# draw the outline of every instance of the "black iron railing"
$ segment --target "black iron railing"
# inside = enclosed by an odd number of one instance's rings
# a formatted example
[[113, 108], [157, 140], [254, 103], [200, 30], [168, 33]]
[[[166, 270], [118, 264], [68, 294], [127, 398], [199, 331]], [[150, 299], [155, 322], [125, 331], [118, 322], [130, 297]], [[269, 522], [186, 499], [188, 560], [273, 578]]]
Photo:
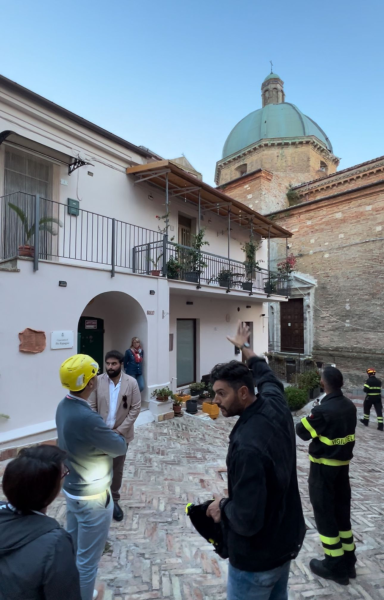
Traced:
[[33, 256], [35, 271], [40, 260], [57, 260], [64, 259], [68, 262], [75, 261], [110, 266], [112, 277], [118, 268], [141, 274], [161, 275], [170, 279], [192, 282], [198, 285], [206, 284], [220, 286], [228, 290], [237, 288], [249, 291], [262, 290], [270, 295], [275, 294], [289, 296], [289, 277], [259, 269], [250, 275], [242, 262], [174, 243], [161, 233], [79, 208], [75, 208], [41, 197], [19, 192], [0, 197], [0, 260], [21, 256]]

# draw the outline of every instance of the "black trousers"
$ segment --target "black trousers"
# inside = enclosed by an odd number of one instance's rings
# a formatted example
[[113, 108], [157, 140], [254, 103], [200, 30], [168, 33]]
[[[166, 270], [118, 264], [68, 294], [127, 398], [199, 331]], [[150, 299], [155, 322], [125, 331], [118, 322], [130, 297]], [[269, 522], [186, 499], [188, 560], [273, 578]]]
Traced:
[[310, 462], [309, 489], [310, 500], [313, 507], [316, 524], [323, 547], [327, 567], [344, 574], [349, 564], [356, 564], [355, 549], [351, 524], [351, 490], [349, 478], [349, 465], [336, 467]]
[[364, 402], [364, 420], [368, 422], [369, 421], [370, 413], [373, 404], [376, 412], [378, 425], [382, 428], [383, 424], [383, 415], [382, 400], [380, 395], [380, 399], [374, 398], [376, 397], [371, 397], [367, 395]]

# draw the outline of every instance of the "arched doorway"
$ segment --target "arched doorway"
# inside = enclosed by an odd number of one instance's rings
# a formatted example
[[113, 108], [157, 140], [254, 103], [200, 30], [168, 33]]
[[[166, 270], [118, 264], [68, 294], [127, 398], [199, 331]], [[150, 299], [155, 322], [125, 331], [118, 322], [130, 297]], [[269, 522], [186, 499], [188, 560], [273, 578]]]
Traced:
[[[147, 348], [147, 321], [146, 316], [140, 304], [133, 298], [124, 292], [110, 291], [95, 296], [84, 309], [80, 317], [78, 327], [78, 352], [90, 354], [100, 365], [100, 372], [104, 372], [104, 354], [110, 350], [117, 350], [124, 354], [131, 342], [132, 337], [137, 336], [141, 340], [144, 350]], [[144, 361], [144, 373], [147, 365]]]

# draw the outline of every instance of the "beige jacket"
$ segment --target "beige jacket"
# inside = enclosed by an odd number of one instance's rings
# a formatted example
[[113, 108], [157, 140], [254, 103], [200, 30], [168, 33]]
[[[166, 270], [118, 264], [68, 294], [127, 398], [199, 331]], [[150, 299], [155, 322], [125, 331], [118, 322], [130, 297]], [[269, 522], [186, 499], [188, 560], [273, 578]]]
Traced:
[[[134, 423], [140, 413], [141, 405], [141, 396], [137, 382], [133, 377], [126, 375], [122, 370], [122, 377], [120, 390], [118, 400], [114, 427], [125, 439], [128, 444], [134, 437]], [[97, 376], [97, 387], [90, 397], [88, 401], [91, 407], [94, 411], [99, 413], [106, 423], [109, 410], [109, 376], [105, 373]], [[124, 395], [126, 399], [127, 408], [124, 408]]]

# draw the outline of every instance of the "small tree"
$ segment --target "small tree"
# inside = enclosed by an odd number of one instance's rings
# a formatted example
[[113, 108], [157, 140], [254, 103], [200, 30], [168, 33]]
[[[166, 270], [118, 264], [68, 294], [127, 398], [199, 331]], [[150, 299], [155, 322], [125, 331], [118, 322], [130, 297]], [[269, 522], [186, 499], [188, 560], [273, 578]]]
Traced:
[[192, 241], [191, 248], [185, 251], [188, 253], [185, 262], [185, 271], [200, 272], [208, 266], [207, 265], [202, 256], [201, 251], [202, 247], [209, 244], [209, 242], [203, 238], [205, 238], [205, 228], [201, 228], [199, 232], [192, 236]]
[[254, 278], [256, 270], [261, 270], [259, 263], [256, 259], [256, 250], [260, 247], [260, 243], [256, 242], [251, 238], [249, 241], [242, 245], [241, 249], [244, 251], [246, 259], [243, 264], [244, 264], [246, 271], [247, 279], [251, 280]]

